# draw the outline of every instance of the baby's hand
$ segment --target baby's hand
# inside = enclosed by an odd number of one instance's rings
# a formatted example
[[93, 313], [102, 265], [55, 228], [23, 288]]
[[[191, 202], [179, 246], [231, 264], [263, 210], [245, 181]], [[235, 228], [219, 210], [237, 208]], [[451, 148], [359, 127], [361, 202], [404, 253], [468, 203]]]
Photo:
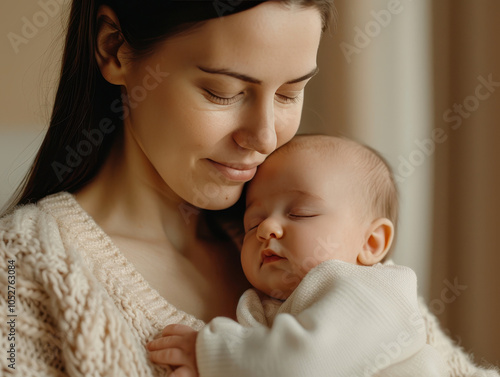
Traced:
[[169, 376], [174, 377], [199, 377], [196, 361], [196, 342], [198, 331], [192, 329], [191, 327], [179, 324], [173, 324], [165, 327], [160, 336], [146, 345], [147, 350], [150, 351], [149, 357], [152, 362], [164, 366], [171, 366], [176, 370]]

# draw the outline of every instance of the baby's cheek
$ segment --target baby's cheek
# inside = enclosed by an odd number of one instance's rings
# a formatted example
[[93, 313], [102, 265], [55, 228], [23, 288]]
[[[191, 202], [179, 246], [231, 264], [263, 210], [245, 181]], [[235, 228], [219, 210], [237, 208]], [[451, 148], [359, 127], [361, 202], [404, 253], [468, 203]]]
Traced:
[[267, 291], [263, 290], [270, 296], [282, 300], [287, 299], [290, 295], [297, 287], [301, 283], [302, 278], [295, 273], [287, 270], [283, 270], [279, 272], [276, 270], [273, 276], [269, 276], [269, 282], [267, 288], [266, 286]]
[[253, 284], [252, 280], [254, 280], [255, 271], [257, 266], [256, 267], [255, 247], [253, 247], [251, 242], [247, 241], [244, 241], [243, 244], [240, 256], [242, 268], [245, 275], [247, 279], [252, 284]]
[[298, 271], [304, 275], [317, 266], [326, 260], [337, 259], [337, 255], [339, 250], [339, 245], [326, 238], [317, 237], [315, 238], [310, 238], [296, 243], [300, 250], [297, 250], [297, 257], [295, 263]]

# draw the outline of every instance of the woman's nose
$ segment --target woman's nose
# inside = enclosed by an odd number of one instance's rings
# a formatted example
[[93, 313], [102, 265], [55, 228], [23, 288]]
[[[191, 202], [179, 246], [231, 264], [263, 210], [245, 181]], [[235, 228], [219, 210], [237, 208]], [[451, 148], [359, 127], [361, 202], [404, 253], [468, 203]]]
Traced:
[[249, 109], [244, 116], [243, 125], [233, 134], [233, 138], [238, 145], [243, 148], [249, 150], [256, 151], [264, 155], [268, 155], [276, 149], [277, 143], [277, 138], [275, 126], [274, 105], [274, 100], [270, 103], [261, 103]]
[[283, 229], [280, 223], [276, 219], [272, 218], [267, 218], [259, 224], [257, 231], [257, 238], [261, 241], [265, 241], [274, 238], [279, 239], [283, 237]]

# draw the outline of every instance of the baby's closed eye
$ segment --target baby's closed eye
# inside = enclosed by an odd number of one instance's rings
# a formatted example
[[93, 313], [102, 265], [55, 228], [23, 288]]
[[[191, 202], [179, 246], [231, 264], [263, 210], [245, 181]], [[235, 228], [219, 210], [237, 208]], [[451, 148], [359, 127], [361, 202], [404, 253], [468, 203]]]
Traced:
[[320, 215], [318, 211], [310, 210], [311, 209], [296, 208], [298, 209], [293, 209], [289, 211], [287, 216], [292, 219], [297, 218], [311, 218], [316, 217]]

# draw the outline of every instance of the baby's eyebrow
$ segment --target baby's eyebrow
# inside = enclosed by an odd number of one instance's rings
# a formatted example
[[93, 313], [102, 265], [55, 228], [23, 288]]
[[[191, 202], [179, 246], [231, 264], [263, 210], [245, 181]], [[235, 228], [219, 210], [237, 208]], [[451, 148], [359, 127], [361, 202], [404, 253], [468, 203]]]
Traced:
[[[311, 192], [298, 189], [287, 189], [279, 192], [280, 196], [284, 194], [293, 194], [303, 196], [314, 199], [320, 201], [325, 202], [325, 199], [324, 199], [320, 196]], [[254, 199], [248, 202], [247, 200], [247, 203], [245, 211], [245, 215], [249, 208], [259, 199], [255, 198]]]
[[310, 197], [319, 200], [323, 201], [325, 200], [318, 195], [310, 192], [298, 189], [289, 189], [283, 191], [283, 194], [289, 193], [298, 194], [298, 195]]

